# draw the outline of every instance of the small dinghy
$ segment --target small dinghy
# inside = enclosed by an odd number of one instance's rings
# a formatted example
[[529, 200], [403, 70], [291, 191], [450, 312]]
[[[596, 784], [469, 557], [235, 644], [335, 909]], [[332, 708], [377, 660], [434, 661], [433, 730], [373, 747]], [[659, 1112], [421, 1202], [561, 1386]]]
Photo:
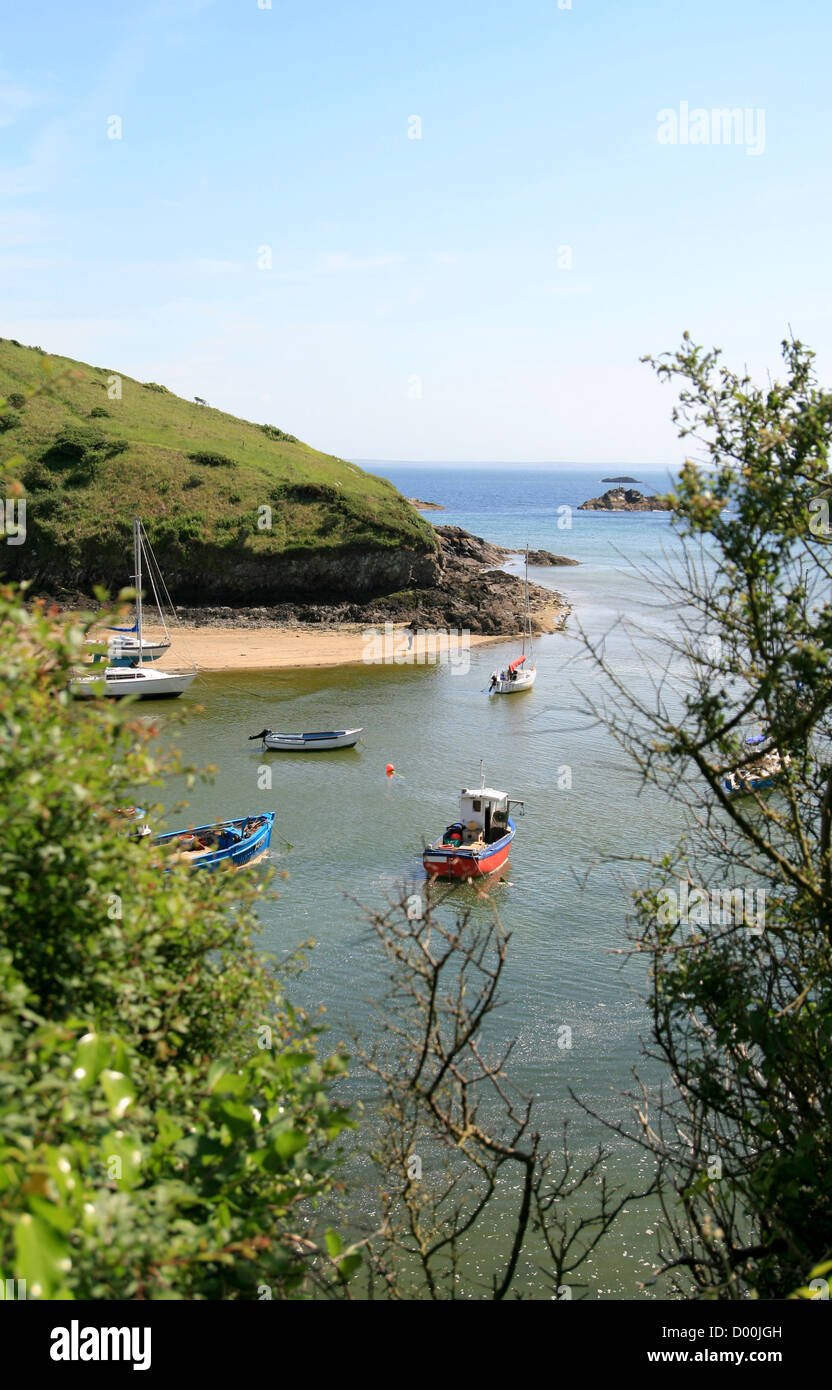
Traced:
[[362, 732], [362, 728], [356, 728], [334, 731], [298, 733], [294, 734], [275, 732], [267, 728], [256, 734], [248, 737], [251, 739], [260, 739], [264, 749], [286, 751], [320, 751], [354, 746]]
[[[186, 863], [193, 868], [215, 869], [226, 861], [234, 867], [240, 867], [261, 857], [268, 850], [275, 817], [274, 812], [171, 832], [154, 837], [153, 845], [167, 847], [170, 852], [166, 857], [177, 863]], [[146, 827], [139, 827], [136, 833], [139, 837], [146, 833]]]
[[462, 789], [459, 802], [459, 820], [448, 826], [442, 836], [423, 851], [423, 866], [428, 876], [465, 880], [494, 873], [505, 865], [516, 828], [510, 814], [511, 804], [522, 806], [522, 802], [509, 798], [506, 792], [484, 787], [484, 775], [479, 789]]

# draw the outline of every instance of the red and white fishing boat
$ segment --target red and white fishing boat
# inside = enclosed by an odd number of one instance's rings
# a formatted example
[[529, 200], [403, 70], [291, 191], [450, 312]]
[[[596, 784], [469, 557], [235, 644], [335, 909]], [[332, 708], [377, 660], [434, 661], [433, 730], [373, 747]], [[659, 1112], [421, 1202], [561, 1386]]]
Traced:
[[523, 806], [522, 802], [510, 798], [506, 792], [485, 787], [483, 776], [481, 787], [473, 789], [462, 788], [459, 803], [459, 820], [448, 826], [442, 836], [426, 848], [423, 854], [423, 866], [428, 876], [466, 880], [492, 874], [506, 864], [516, 828], [510, 814], [511, 805]]

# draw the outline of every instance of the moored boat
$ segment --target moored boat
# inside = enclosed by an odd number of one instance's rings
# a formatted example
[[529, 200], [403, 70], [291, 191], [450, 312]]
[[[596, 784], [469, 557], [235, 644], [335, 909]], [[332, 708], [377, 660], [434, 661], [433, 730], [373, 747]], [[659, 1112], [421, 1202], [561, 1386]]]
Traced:
[[[488, 694], [508, 694], [530, 689], [534, 685], [536, 678], [536, 669], [532, 662], [533, 642], [528, 583], [528, 546], [525, 555], [525, 574], [522, 647], [521, 654], [505, 668], [492, 673]], [[528, 642], [528, 654], [526, 650]]]
[[154, 837], [152, 845], [166, 847], [169, 851], [169, 859], [174, 863], [185, 863], [194, 868], [215, 869], [224, 863], [240, 867], [261, 857], [269, 848], [275, 814], [270, 812], [255, 816], [244, 817], [167, 833]]
[[424, 850], [422, 858], [423, 866], [428, 876], [463, 880], [492, 874], [505, 865], [516, 829], [509, 811], [513, 803], [522, 807], [523, 803], [509, 797], [506, 792], [485, 787], [484, 778], [479, 789], [462, 788], [459, 801], [459, 819], [448, 826], [442, 835]]
[[292, 734], [275, 732], [267, 728], [258, 733], [249, 737], [250, 741], [254, 739], [260, 739], [264, 749], [284, 751], [319, 751], [354, 746], [362, 732], [362, 728], [356, 728], [334, 731], [299, 733]]
[[720, 787], [728, 797], [750, 794], [771, 788], [780, 780], [791, 761], [791, 756], [788, 752], [782, 755], [778, 749], [769, 746], [770, 740], [766, 734], [747, 738], [746, 742], [750, 745], [761, 745], [761, 753], [759, 757], [744, 765], [729, 771], [720, 777]]
[[[143, 636], [142, 579], [142, 558], [146, 557], [148, 574], [167, 640], [168, 634], [159, 599], [158, 587], [167, 593], [162, 576], [139, 519], [135, 517], [133, 523], [134, 577], [136, 592], [136, 615], [134, 624], [128, 629], [111, 629], [135, 635], [129, 637], [130, 649], [118, 646], [115, 664], [108, 664], [104, 670], [90, 674], [77, 674], [69, 683], [70, 693], [83, 697], [105, 696], [109, 698], [167, 698], [179, 696], [189, 688], [197, 673], [196, 668], [190, 672], [169, 672], [157, 669], [148, 672], [144, 666], [145, 659], [155, 660], [157, 656], [145, 657], [147, 643]], [[150, 643], [150, 650], [159, 654], [166, 649], [165, 643]], [[111, 656], [115, 645], [110, 643]]]
[[108, 639], [106, 643], [106, 652], [103, 652], [104, 642], [93, 638], [87, 639], [86, 645], [93, 649], [92, 656], [92, 664], [99, 664], [106, 659], [108, 667], [129, 667], [134, 665], [140, 654], [143, 662], [152, 662], [158, 660], [171, 646], [170, 640], [155, 641], [142, 637], [140, 641], [137, 636], [137, 623], [128, 628], [108, 628], [106, 631], [119, 634]]
[[196, 671], [182, 673], [157, 670], [148, 670], [141, 666], [135, 668], [107, 667], [99, 674], [74, 677], [70, 683], [72, 695], [87, 697], [103, 695], [109, 698], [123, 698], [127, 696], [142, 698], [169, 698], [179, 696], [185, 692], [196, 677]]

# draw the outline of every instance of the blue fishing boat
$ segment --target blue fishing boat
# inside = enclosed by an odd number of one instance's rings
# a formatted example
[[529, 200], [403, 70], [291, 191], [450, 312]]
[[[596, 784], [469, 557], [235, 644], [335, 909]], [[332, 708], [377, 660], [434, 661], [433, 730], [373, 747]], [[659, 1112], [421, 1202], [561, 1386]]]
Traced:
[[760, 756], [741, 767], [733, 769], [720, 778], [720, 786], [725, 795], [733, 797], [755, 793], [771, 788], [782, 778], [791, 761], [790, 753], [782, 754], [771, 745], [771, 739], [767, 733], [746, 737], [746, 745], [760, 748]]
[[169, 848], [168, 857], [172, 862], [188, 864], [192, 868], [206, 868], [212, 870], [225, 863], [238, 868], [263, 856], [269, 848], [275, 817], [273, 812], [257, 816], [244, 817], [167, 833], [154, 837], [153, 844]]

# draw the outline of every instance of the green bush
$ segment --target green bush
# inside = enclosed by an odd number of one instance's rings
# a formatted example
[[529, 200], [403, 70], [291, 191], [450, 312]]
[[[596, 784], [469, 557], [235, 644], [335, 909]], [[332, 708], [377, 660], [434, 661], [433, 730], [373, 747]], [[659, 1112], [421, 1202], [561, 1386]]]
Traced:
[[196, 474], [191, 474], [183, 481], [182, 486], [183, 490], [195, 489], [204, 485], [204, 478]]
[[6, 400], [9, 406], [16, 410], [22, 410], [26, 404], [26, 396], [20, 392], [12, 392], [7, 395]]
[[[124, 710], [73, 701], [66, 691], [71, 667], [81, 659], [87, 622], [49, 619], [42, 608], [27, 609], [11, 589], [0, 590], [0, 629], [9, 638], [0, 693], [0, 723], [16, 735], [0, 742], [0, 798], [6, 810], [0, 848], [0, 1262], [4, 1277], [26, 1279], [29, 1299], [256, 1299], [263, 1284], [277, 1297], [308, 1297], [308, 1261], [298, 1256], [296, 1231], [315, 1236], [307, 1212], [333, 1185], [332, 1144], [349, 1119], [329, 1093], [346, 1065], [341, 1057], [316, 1058], [317, 1028], [283, 996], [284, 968], [254, 950], [255, 905], [264, 888], [259, 877], [169, 868], [154, 844], [130, 838], [117, 808], [153, 798], [153, 786], [182, 769], [154, 746], [154, 729]], [[354, 1272], [354, 1257], [327, 1266], [338, 1283]]]
[[232, 468], [237, 466], [235, 461], [226, 455], [217, 452], [197, 451], [188, 454], [189, 459], [204, 466], [217, 467], [225, 467]]
[[99, 406], [94, 406], [89, 413], [89, 418], [110, 418], [110, 412], [103, 407]]
[[13, 410], [7, 411], [0, 411], [0, 432], [5, 432], [14, 428], [20, 424], [21, 418], [20, 414]]
[[170, 394], [169, 390], [163, 385], [153, 382], [143, 383], [144, 388], [153, 391], [163, 393]]
[[274, 440], [295, 443], [300, 442], [297, 438], [272, 425], [264, 424], [260, 426], [261, 431], [269, 438]]
[[21, 479], [28, 492], [46, 490], [54, 486], [55, 481], [54, 475], [39, 461], [35, 461], [27, 466], [22, 475]]
[[74, 467], [77, 474], [87, 477], [93, 476], [99, 463], [105, 459], [123, 452], [129, 447], [128, 441], [109, 437], [95, 427], [84, 425], [69, 425], [59, 431], [40, 458], [48, 467], [60, 469]]

